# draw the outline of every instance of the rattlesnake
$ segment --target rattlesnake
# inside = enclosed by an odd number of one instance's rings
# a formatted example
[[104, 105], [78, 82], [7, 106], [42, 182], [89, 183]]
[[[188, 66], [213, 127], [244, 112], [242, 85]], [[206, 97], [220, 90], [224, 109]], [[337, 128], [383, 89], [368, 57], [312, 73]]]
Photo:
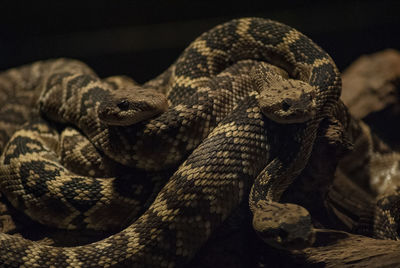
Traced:
[[346, 130], [353, 144], [354, 149], [346, 154], [340, 161], [336, 173], [336, 179], [326, 199], [329, 208], [344, 225], [351, 232], [379, 239], [383, 239], [400, 240], [399, 231], [399, 226], [400, 218], [398, 212], [400, 202], [399, 173], [400, 154], [392, 149], [375, 135], [369, 126], [361, 120], [356, 119], [348, 115], [351, 122]]
[[[77, 126], [100, 151], [121, 164], [149, 171], [158, 171], [182, 163], [144, 214], [120, 232], [93, 244], [69, 248], [58, 248], [41, 245], [12, 235], [0, 234], [0, 262], [8, 266], [96, 267], [100, 266], [169, 267], [182, 265], [188, 261], [211, 234], [243, 199], [247, 197], [251, 187], [250, 206], [256, 216], [263, 213], [260, 209], [267, 203], [282, 208], [280, 204], [274, 202], [304, 167], [311, 151], [319, 123], [330, 111], [336, 103], [340, 93], [340, 80], [338, 70], [330, 57], [309, 39], [294, 29], [273, 21], [256, 18], [245, 18], [231, 21], [216, 27], [195, 40], [166, 72], [143, 87], [157, 86], [167, 95], [170, 109], [155, 118], [127, 126], [111, 125], [122, 118], [106, 121], [113, 110], [100, 108], [103, 99], [114, 96], [109, 84], [103, 82], [87, 67], [74, 61], [63, 60], [50, 63], [45, 69], [41, 64], [24, 67], [41, 70], [34, 77], [40, 88], [39, 108], [46, 118]], [[49, 150], [52, 146], [51, 136], [55, 132], [40, 119], [32, 121], [13, 137], [8, 144], [1, 159], [1, 176], [19, 180], [31, 179], [28, 184], [35, 186], [31, 178], [59, 168], [58, 160]], [[289, 90], [279, 86], [284, 80], [278, 74], [260, 77], [260, 70], [272, 71], [262, 63], [257, 70], [248, 67], [246, 72], [241, 71], [247, 82], [236, 87], [247, 89], [240, 95], [240, 90], [234, 94], [224, 89], [210, 90], [216, 76], [235, 63], [246, 59], [267, 61], [286, 70], [291, 77], [304, 81], [300, 93], [278, 98], [278, 106], [262, 106], [264, 113], [273, 119], [263, 116], [260, 106], [266, 99], [260, 86], [278, 85], [278, 90]], [[70, 199], [75, 201], [77, 196], [88, 194], [88, 188], [96, 183], [70, 183], [75, 192]], [[278, 234], [267, 233], [266, 240], [286, 244]], [[2, 183], [12, 195], [21, 191], [20, 186]], [[33, 191], [47, 191], [52, 180], [39, 184]], [[126, 111], [126, 100], [116, 99], [114, 105]], [[288, 118], [288, 124], [280, 124], [279, 118]], [[310, 234], [305, 231], [303, 239], [308, 240]], [[19, 196], [14, 203], [24, 202]], [[19, 169], [25, 164], [25, 174]], [[290, 112], [274, 114], [278, 110]], [[69, 182], [75, 182], [75, 178], [70, 178]], [[304, 105], [311, 102], [316, 105]], [[57, 186], [62, 188], [65, 182]], [[100, 121], [99, 115], [106, 123]]]

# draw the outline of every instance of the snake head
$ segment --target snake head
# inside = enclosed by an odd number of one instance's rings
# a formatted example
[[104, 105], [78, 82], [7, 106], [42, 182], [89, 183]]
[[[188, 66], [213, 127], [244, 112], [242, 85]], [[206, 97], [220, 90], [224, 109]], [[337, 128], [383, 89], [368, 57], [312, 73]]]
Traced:
[[122, 88], [112, 92], [109, 97], [101, 102], [98, 111], [98, 117], [104, 124], [109, 125], [125, 126], [132, 125], [151, 118], [167, 110], [168, 108], [168, 100], [164, 95], [152, 89], [146, 89], [139, 87]]
[[278, 123], [286, 124], [291, 123], [302, 123], [313, 118], [316, 113], [316, 89], [312, 86], [304, 81], [287, 78], [285, 78], [273, 68], [269, 65], [265, 63], [260, 63], [254, 67], [251, 74], [254, 80], [256, 86], [256, 90], [259, 92], [258, 99], [259, 106], [263, 114], [270, 119]]
[[310, 213], [303, 207], [290, 203], [283, 204], [275, 202], [269, 202], [259, 201], [257, 208], [254, 210], [253, 223], [253, 227], [261, 239], [268, 244], [276, 248], [289, 250], [298, 249], [302, 249], [311, 246], [315, 240], [315, 233], [312, 225]]

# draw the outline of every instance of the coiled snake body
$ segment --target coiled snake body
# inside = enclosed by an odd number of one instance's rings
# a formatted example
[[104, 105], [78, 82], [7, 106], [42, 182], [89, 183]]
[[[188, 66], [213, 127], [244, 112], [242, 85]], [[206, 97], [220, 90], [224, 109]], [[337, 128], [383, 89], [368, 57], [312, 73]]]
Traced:
[[[64, 60], [25, 67], [31, 70], [37, 68], [40, 72], [28, 79], [40, 93], [39, 106], [43, 115], [60, 123], [74, 125], [82, 131], [99, 151], [121, 164], [149, 171], [155, 171], [181, 164], [158, 194], [151, 206], [136, 220], [123, 230], [103, 240], [87, 245], [67, 248], [46, 246], [12, 235], [0, 234], [0, 262], [8, 266], [41, 267], [97, 267], [101, 266], [170, 267], [184, 265], [238, 204], [250, 194], [250, 206], [255, 216], [275, 213], [273, 207], [282, 208], [277, 202], [281, 194], [305, 166], [314, 141], [319, 122], [330, 113], [340, 94], [340, 81], [339, 74], [331, 58], [308, 38], [290, 27], [273, 21], [256, 18], [246, 18], [231, 21], [218, 26], [196, 39], [167, 71], [158, 78], [146, 84], [143, 88], [158, 87], [158, 91], [166, 93], [170, 108], [152, 119], [126, 125], [112, 124], [124, 117], [124, 111], [130, 109], [129, 99], [120, 99], [124, 94], [114, 93], [111, 85], [99, 79], [85, 66], [73, 61]], [[113, 179], [102, 181], [69, 173], [61, 166], [51, 150], [54, 146], [53, 131], [40, 119], [32, 122], [16, 133], [6, 147], [1, 160], [2, 191], [11, 198], [13, 205], [34, 206], [27, 199], [46, 201], [52, 198], [52, 190], [61, 199], [62, 206], [79, 208], [85, 224], [91, 208], [110, 198], [129, 199], [113, 189]], [[271, 71], [265, 64], [253, 69], [254, 61], [265, 61], [285, 69], [291, 77], [302, 81], [297, 94], [289, 94], [289, 86], [295, 83], [276, 75], [262, 76], [262, 71]], [[266, 240], [275, 240], [285, 244], [279, 234], [266, 231]], [[270, 87], [276, 89], [278, 102], [271, 102]], [[79, 228], [74, 219], [66, 223], [66, 228]], [[85, 200], [93, 195], [93, 191], [97, 193], [91, 207]], [[227, 82], [228, 76], [241, 76]], [[103, 108], [104, 99], [112, 99]], [[111, 114], [115, 109], [120, 117]], [[66, 182], [57, 179], [67, 176]], [[27, 195], [27, 185], [31, 192]], [[311, 235], [306, 230], [304, 236]]]

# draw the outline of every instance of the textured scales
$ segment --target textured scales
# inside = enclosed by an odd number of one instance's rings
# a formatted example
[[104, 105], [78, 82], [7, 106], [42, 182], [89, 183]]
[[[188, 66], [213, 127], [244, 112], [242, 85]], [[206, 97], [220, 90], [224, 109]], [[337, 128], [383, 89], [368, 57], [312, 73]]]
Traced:
[[[43, 224], [69, 229], [82, 229], [80, 228], [115, 230], [126, 218], [130, 219], [135, 218], [142, 209], [142, 202], [136, 201], [143, 195], [140, 185], [146, 177], [141, 174], [125, 168], [98, 152], [91, 142], [70, 126], [64, 130], [59, 137], [56, 131], [50, 129], [42, 119], [32, 125], [29, 124], [14, 134], [5, 150], [2, 158], [4, 179], [2, 181], [4, 193], [16, 208], [17, 206], [33, 219]], [[224, 107], [222, 102], [220, 110], [226, 113], [244, 93], [251, 90], [251, 78], [248, 74], [256, 62], [250, 61], [242, 61], [228, 68], [216, 77], [210, 87], [204, 89], [211, 91], [217, 89], [222, 91], [210, 95], [230, 99]], [[24, 178], [25, 174], [43, 177], [34, 188], [30, 184], [32, 179]], [[102, 216], [117, 208], [116, 217], [109, 217], [108, 222], [98, 221]], [[119, 97], [119, 89], [109, 91], [109, 97]], [[64, 166], [57, 162], [56, 148], [58, 139], [60, 139], [58, 146], [59, 155]], [[43, 191], [36, 191], [36, 198], [31, 197], [35, 193], [36, 187], [41, 187]], [[21, 178], [22, 182], [19, 188], [14, 186]], [[61, 60], [65, 65], [64, 69], [68, 69], [68, 61]], [[57, 205], [45, 206], [46, 203], [54, 203]], [[129, 188], [120, 190], [120, 186]], [[124, 172], [132, 175], [125, 176]], [[49, 217], [42, 217], [45, 213]], [[128, 181], [138, 182], [133, 184]], [[57, 61], [53, 64], [61, 64]], [[125, 85], [130, 81], [124, 81]]]
[[259, 105], [264, 115], [274, 121], [281, 123], [302, 123], [315, 117], [316, 107], [316, 103], [315, 98], [316, 92], [315, 88], [307, 83], [300, 80], [285, 78], [277, 73], [272, 71], [271, 68], [261, 64], [254, 68], [252, 74], [255, 80], [256, 85], [259, 89], [260, 95], [258, 99]]
[[380, 239], [400, 240], [399, 231], [400, 216], [398, 212], [400, 207], [400, 195], [399, 172], [400, 154], [393, 151], [373, 133], [367, 124], [348, 115], [350, 123], [347, 130], [350, 134], [354, 149], [341, 160], [342, 164], [338, 167], [340, 172], [350, 177], [350, 180], [342, 179], [340, 189], [334, 185], [333, 189], [327, 197], [327, 202], [332, 210], [336, 215], [352, 232]]
[[[102, 100], [110, 95], [113, 85], [100, 80], [84, 65], [66, 60], [50, 63], [50, 67], [38, 75], [41, 90], [40, 107], [42, 114], [61, 123], [69, 123], [79, 128], [100, 151], [120, 163], [148, 170], [160, 170], [183, 162], [158, 194], [151, 206], [136, 220], [123, 230], [103, 240], [83, 246], [66, 248], [45, 246], [16, 236], [0, 233], [0, 262], [7, 266], [24, 267], [96, 267], [100, 266], [147, 267], [167, 267], [180, 266], [186, 264], [212, 233], [249, 193], [251, 187], [250, 204], [252, 211], [259, 214], [261, 201], [267, 201], [275, 205], [281, 194], [304, 167], [309, 156], [320, 120], [328, 114], [340, 95], [340, 81], [339, 74], [331, 58], [308, 38], [290, 27], [273, 21], [255, 18], [245, 18], [231, 21], [216, 27], [195, 40], [166, 72], [143, 86], [156, 88], [160, 92], [165, 93], [171, 105], [168, 110], [155, 118], [130, 126], [110, 126], [102, 123], [98, 117], [98, 108]], [[259, 106], [260, 92], [253, 88], [254, 80], [236, 87], [245, 88], [245, 92], [228, 90], [220, 85], [226, 80], [231, 81], [232, 71], [219, 80], [218, 75], [234, 63], [247, 59], [266, 61], [286, 70], [290, 77], [304, 81], [315, 89], [315, 116], [300, 124], [279, 124], [264, 117]], [[27, 153], [34, 151], [46, 157], [50, 154], [41, 147], [22, 142], [21, 146], [28, 145]], [[18, 167], [19, 157], [12, 159], [12, 153], [3, 157]], [[9, 145], [7, 150], [18, 151], [19, 144]], [[240, 70], [239, 75], [248, 76], [252, 68], [247, 71]], [[211, 90], [215, 82], [218, 88]], [[75, 65], [72, 69], [68, 63]]]
[[261, 208], [262, 213], [255, 213], [253, 220], [254, 229], [258, 231], [259, 236], [267, 243], [275, 247], [283, 249], [289, 249], [304, 248], [311, 245], [315, 240], [315, 234], [313, 228], [312, 229], [311, 217], [308, 211], [304, 208], [300, 206], [292, 204], [279, 204], [275, 202], [259, 202], [258, 206]]
[[[126, 127], [110, 126], [101, 123], [96, 113], [102, 100], [109, 97], [107, 88], [94, 75], [83, 75], [80, 69], [57, 70], [49, 75], [49, 80], [54, 81], [62, 80], [60, 84], [68, 84], [69, 87], [44, 87], [40, 105], [41, 110], [46, 116], [76, 125], [92, 142], [100, 150], [119, 163], [148, 170], [158, 170], [177, 165], [201, 142], [231, 108], [227, 109], [225, 105], [234, 105], [244, 96], [234, 97], [228, 102], [225, 92], [217, 91], [220, 96], [208, 96], [216, 91], [198, 90], [208, 81], [234, 62], [247, 59], [265, 61], [285, 69], [291, 77], [310, 82], [311, 86], [316, 86], [317, 73], [327, 72], [329, 76], [335, 76], [337, 70], [331, 66], [332, 59], [319, 56], [323, 51], [298, 32], [289, 27], [285, 28], [277, 24], [271, 24], [266, 27], [258, 20], [237, 20], [217, 27], [201, 36], [187, 48], [177, 60], [172, 71], [166, 70], [171, 74], [167, 83], [168, 87], [156, 91], [165, 92], [171, 105], [170, 109], [152, 120]], [[291, 47], [297, 46], [296, 42], [305, 44], [295, 55]], [[326, 88], [331, 78], [324, 78], [323, 84]], [[227, 36], [223, 41], [219, 36]], [[328, 90], [322, 94], [330, 94]], [[66, 71], [71, 75], [65, 76]], [[84, 88], [77, 93], [77, 89]]]
[[164, 94], [158, 92], [152, 89], [145, 89], [139, 86], [135, 87], [127, 88], [121, 88], [112, 93], [110, 100], [109, 98], [101, 102], [98, 111], [99, 118], [104, 124], [111, 125], [126, 126], [135, 124], [153, 117], [168, 110], [168, 101]]

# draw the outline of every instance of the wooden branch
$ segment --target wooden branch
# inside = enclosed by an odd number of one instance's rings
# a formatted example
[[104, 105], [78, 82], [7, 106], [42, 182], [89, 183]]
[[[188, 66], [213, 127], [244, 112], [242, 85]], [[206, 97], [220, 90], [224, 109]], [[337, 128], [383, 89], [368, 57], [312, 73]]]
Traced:
[[[400, 53], [394, 50], [389, 49], [378, 53], [361, 57], [352, 64], [343, 74], [343, 83], [342, 100], [347, 106], [354, 117], [360, 119], [364, 119], [372, 114], [376, 114], [385, 109], [391, 108], [390, 112], [396, 119], [398, 114], [394, 114], [399, 106], [398, 90], [400, 78]], [[301, 258], [298, 263], [310, 265], [317, 264], [326, 267], [400, 267], [400, 244], [398, 241], [386, 240], [380, 240], [336, 230], [320, 229], [317, 232], [317, 241], [314, 246], [293, 254]], [[342, 178], [335, 178], [335, 186], [346, 188], [346, 184], [340, 185]], [[386, 126], [386, 132], [393, 129]], [[365, 200], [370, 198], [366, 193]], [[381, 116], [377, 120], [382, 121]], [[376, 123], [371, 120], [370, 124]], [[348, 180], [353, 180], [349, 176]], [[347, 176], [350, 174], [341, 174]]]
[[310, 264], [322, 264], [326, 267], [400, 267], [400, 244], [398, 241], [386, 240], [380, 240], [333, 230], [318, 230], [316, 246], [306, 249], [302, 253]]
[[396, 88], [400, 79], [400, 52], [391, 49], [386, 50], [369, 55], [362, 56], [354, 62], [343, 72], [342, 79], [342, 94], [341, 98], [348, 108], [354, 117], [360, 119], [364, 118], [369, 114], [383, 109], [392, 104], [398, 103], [398, 94]]

